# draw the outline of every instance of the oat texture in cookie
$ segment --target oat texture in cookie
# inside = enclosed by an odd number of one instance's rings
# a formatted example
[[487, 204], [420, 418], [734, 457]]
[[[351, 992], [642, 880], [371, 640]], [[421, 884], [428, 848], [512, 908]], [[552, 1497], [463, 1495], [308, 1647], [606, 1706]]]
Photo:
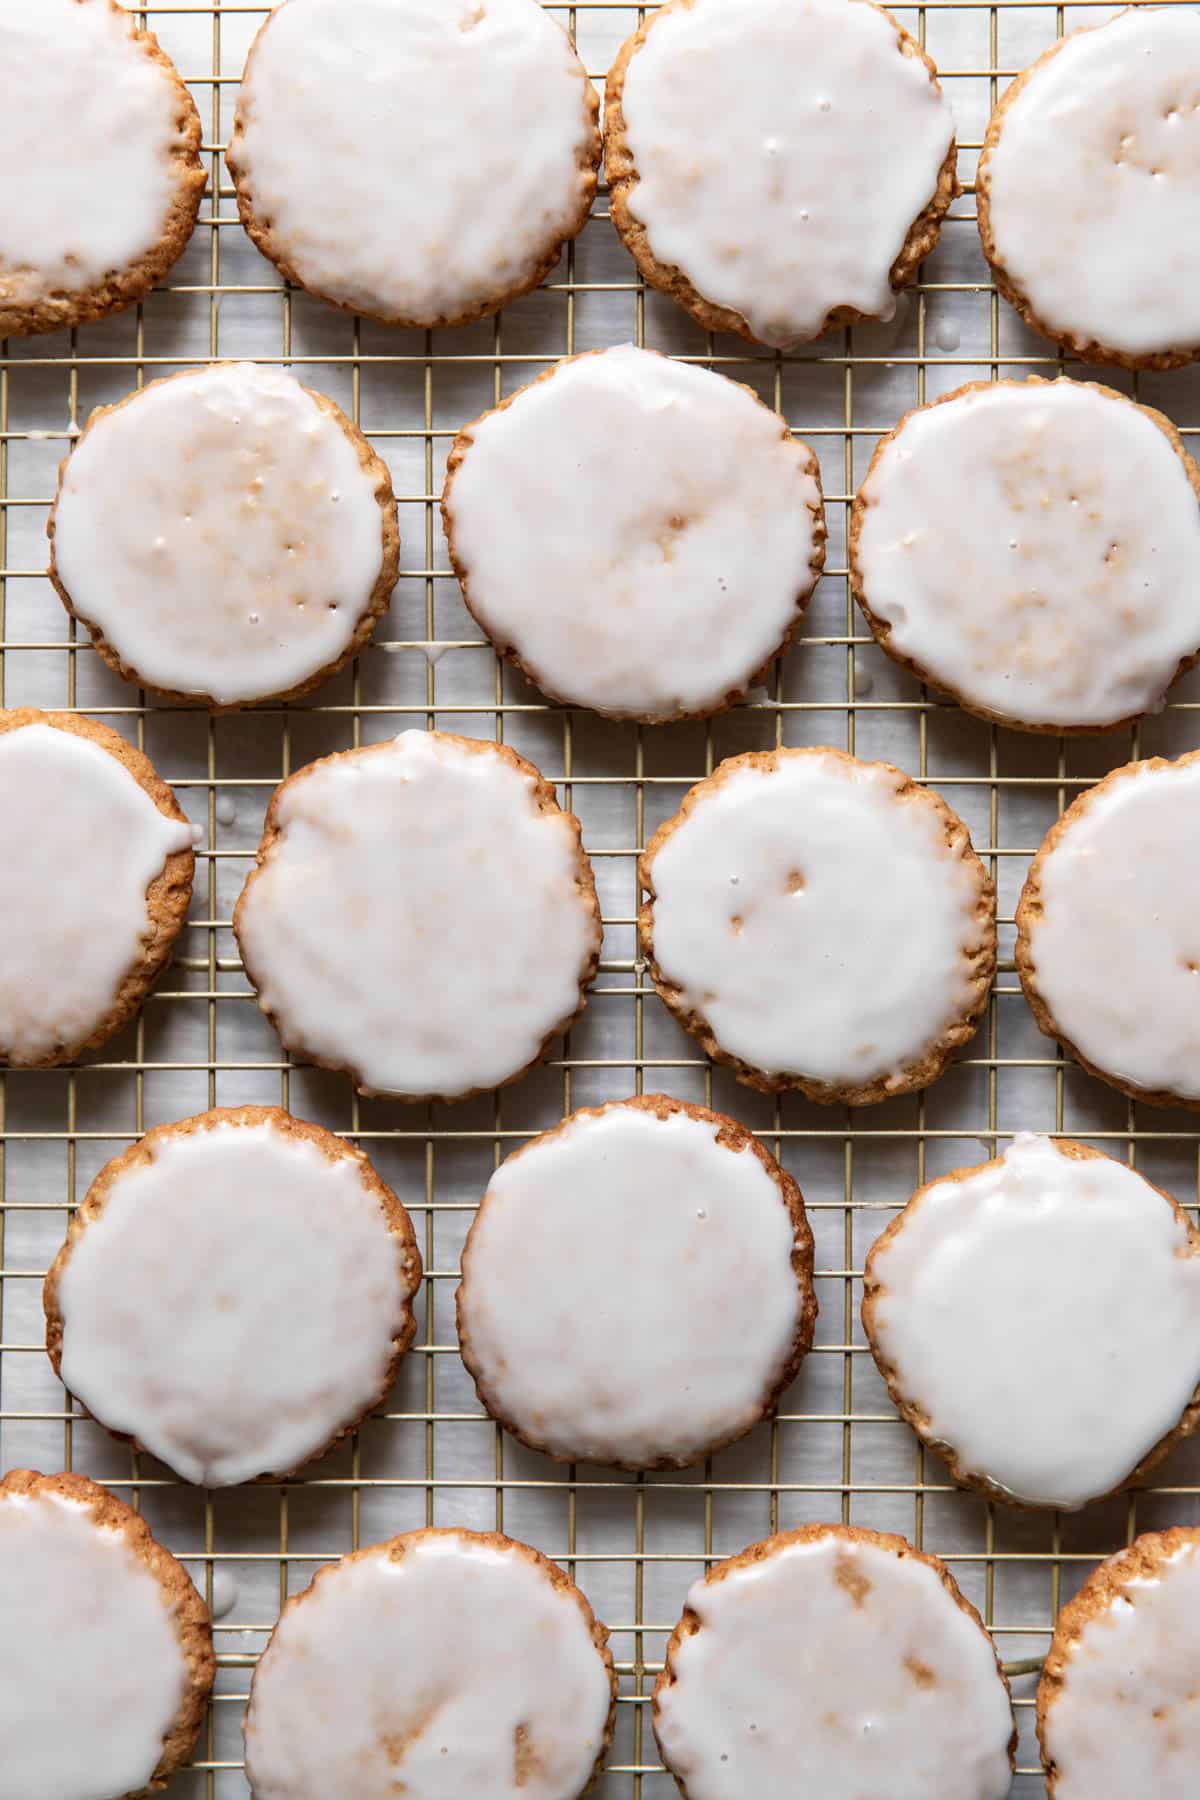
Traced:
[[1200, 1749], [1200, 1531], [1180, 1527], [1144, 1534], [1098, 1567], [1060, 1616], [1038, 1692], [1038, 1727], [1047, 1773], [1047, 1792], [1056, 1800], [1126, 1800], [1138, 1794], [1158, 1800], [1193, 1800]]
[[771, 346], [785, 347], [857, 318], [891, 318], [897, 290], [909, 281], [937, 240], [940, 221], [955, 191], [954, 122], [931, 61], [883, 9], [861, 0], [677, 0], [654, 14], [621, 51], [606, 87], [605, 152], [614, 221], [648, 282], [671, 293], [708, 329], [733, 330]]
[[75, 326], [141, 299], [178, 258], [191, 233], [206, 180], [199, 154], [201, 131], [196, 109], [174, 66], [131, 12], [109, 0], [6, 0], [0, 11], [0, 338]]
[[614, 1687], [605, 1631], [561, 1569], [528, 1547], [494, 1533], [419, 1531], [358, 1553], [320, 1571], [309, 1589], [289, 1601], [255, 1672], [245, 1726], [247, 1773], [257, 1800], [322, 1800], [352, 1791], [356, 1800], [390, 1800], [396, 1793], [451, 1800], [573, 1800], [589, 1785], [610, 1735]]
[[108, 1036], [130, 1015], [167, 956], [187, 909], [193, 866], [191, 830], [170, 792], [145, 759], [108, 728], [72, 715], [0, 712], [0, 836], [20, 853], [6, 858], [0, 881], [0, 1060], [32, 1066], [62, 1061]]
[[52, 577], [67, 607], [89, 627], [105, 660], [126, 678], [174, 697], [228, 708], [270, 697], [296, 697], [326, 677], [363, 646], [389, 598], [398, 570], [398, 531], [388, 470], [333, 401], [304, 388], [284, 371], [248, 363], [225, 363], [162, 380], [95, 414], [62, 469], [58, 495], [51, 515]]
[[837, 750], [820, 748], [751, 754], [730, 759], [688, 793], [678, 814], [659, 828], [642, 859], [641, 940], [662, 998], [714, 1056], [729, 1062], [749, 1084], [771, 1089], [796, 1085], [817, 1100], [874, 1101], [927, 1084], [939, 1074], [952, 1050], [970, 1037], [985, 1000], [995, 958], [993, 892], [963, 824], [936, 795], [887, 763], [863, 763]]
[[974, 711], [1009, 725], [1057, 731], [1106, 730], [1157, 707], [1173, 680], [1200, 652], [1200, 617], [1194, 601], [1192, 572], [1200, 558], [1200, 473], [1165, 417], [1093, 383], [1031, 381], [972, 385], [908, 415], [880, 444], [853, 507], [850, 562], [856, 595], [882, 647], [918, 677], [946, 690]]
[[813, 1245], [798, 1188], [748, 1132], [723, 1115], [654, 1094], [577, 1113], [508, 1157], [492, 1177], [463, 1252], [458, 1317], [461, 1351], [489, 1411], [528, 1443], [564, 1461], [591, 1461], [634, 1468], [686, 1466], [745, 1433], [766, 1414], [810, 1343], [817, 1309], [812, 1284]]
[[566, 361], [461, 432], [450, 457], [443, 509], [450, 549], [469, 607], [491, 640], [549, 694], [612, 716], [654, 721], [710, 713], [742, 695], [796, 629], [823, 563], [825, 525], [815, 455], [750, 390], [711, 371], [626, 345]]
[[989, 1636], [941, 1563], [918, 1553], [901, 1538], [851, 1527], [812, 1525], [767, 1540], [716, 1566], [690, 1589], [683, 1618], [672, 1637], [654, 1695], [654, 1727], [663, 1756], [688, 1800], [782, 1800], [803, 1794], [838, 1800], [885, 1794], [893, 1800], [1001, 1800], [1009, 1793], [1014, 1725], [1009, 1695]]
[[1156, 759], [1125, 765], [1080, 796], [1048, 834], [1032, 864], [1018, 907], [1017, 963], [1023, 986], [1042, 1030], [1066, 1043], [1089, 1070], [1125, 1091], [1158, 1103], [1200, 1106], [1200, 818], [1200, 753], [1190, 753], [1173, 762]]
[[1200, 1244], [1176, 1204], [1131, 1168], [1073, 1143], [1025, 1134], [996, 1159], [922, 1187], [874, 1246], [866, 1262], [863, 1316], [872, 1350], [898, 1404], [926, 1442], [947, 1457], [957, 1478], [1020, 1505], [1075, 1509], [1116, 1489], [1160, 1456], [1200, 1415]]
[[1200, 17], [1190, 8], [1137, 6], [1096, 27], [1073, 31], [1022, 74], [1003, 96], [988, 128], [978, 174], [979, 222], [984, 245], [1002, 290], [1029, 323], [1086, 360], [1166, 368], [1200, 354]]
[[214, 1487], [290, 1472], [330, 1446], [383, 1398], [415, 1329], [411, 1301], [422, 1267], [406, 1212], [360, 1153], [332, 1134], [269, 1108], [221, 1110], [159, 1128], [102, 1170], [89, 1192], [46, 1282], [47, 1342], [56, 1368], [70, 1391], [109, 1429], [133, 1439], [188, 1480]]
[[246, 63], [228, 158], [243, 222], [256, 244], [289, 278], [337, 305], [390, 322], [425, 327], [461, 323], [491, 312], [536, 285], [587, 218], [599, 163], [598, 100], [558, 18], [534, 0], [332, 0], [287, 0], [265, 21]]
[[593, 881], [575, 817], [559, 810], [552, 789], [531, 765], [500, 745], [436, 732], [407, 731], [389, 742], [328, 757], [301, 770], [278, 789], [268, 812], [262, 846], [236, 909], [234, 925], [250, 978], [287, 1047], [324, 1064], [353, 1071], [362, 1089], [407, 1098], [458, 1097], [511, 1080], [537, 1060], [577, 1013], [597, 960], [601, 931]]
[[154, 1542], [141, 1519], [102, 1488], [78, 1475], [46, 1476], [16, 1470], [0, 1482], [0, 1791], [16, 1800], [116, 1800], [158, 1788], [191, 1748], [215, 1672], [207, 1613], [183, 1568]]

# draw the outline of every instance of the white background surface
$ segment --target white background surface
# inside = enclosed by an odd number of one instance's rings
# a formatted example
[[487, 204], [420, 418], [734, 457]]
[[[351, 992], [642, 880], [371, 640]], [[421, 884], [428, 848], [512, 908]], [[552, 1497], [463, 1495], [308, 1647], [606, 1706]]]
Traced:
[[[178, 958], [140, 1020], [76, 1072], [0, 1074], [3, 1234], [0, 1284], [0, 1467], [76, 1468], [133, 1497], [204, 1588], [237, 1598], [217, 1627], [218, 1698], [178, 1795], [242, 1796], [240, 1720], [251, 1665], [285, 1593], [305, 1586], [316, 1563], [422, 1523], [501, 1526], [567, 1563], [612, 1631], [623, 1696], [603, 1800], [674, 1793], [658, 1765], [645, 1701], [688, 1585], [705, 1564], [778, 1527], [824, 1518], [898, 1530], [942, 1554], [995, 1630], [1006, 1661], [1042, 1653], [1057, 1600], [1136, 1529], [1200, 1521], [1198, 1454], [1176, 1453], [1151, 1491], [1062, 1518], [1015, 1515], [957, 1491], [896, 1417], [862, 1343], [859, 1274], [868, 1245], [921, 1178], [983, 1157], [1017, 1129], [1064, 1129], [1123, 1156], [1194, 1204], [1197, 1134], [1188, 1116], [1132, 1106], [1058, 1059], [1029, 1016], [1011, 963], [1012, 911], [1029, 856], [1064, 800], [1129, 756], [1196, 746], [1196, 681], [1137, 733], [1066, 744], [993, 729], [926, 695], [878, 652], [847, 597], [844, 506], [880, 434], [909, 406], [974, 378], [1052, 368], [1056, 359], [989, 290], [968, 190], [895, 324], [840, 334], [785, 360], [729, 339], [709, 340], [666, 300], [641, 292], [600, 197], [578, 244], [541, 291], [492, 322], [428, 337], [357, 322], [281, 286], [244, 237], [218, 151], [227, 138], [244, 50], [265, 8], [175, 4], [145, 11], [195, 92], [218, 185], [170, 282], [137, 312], [68, 334], [0, 345], [0, 587], [5, 705], [80, 706], [140, 738], [202, 832], [195, 896]], [[547, 706], [480, 643], [448, 568], [435, 504], [453, 431], [565, 352], [630, 340], [708, 360], [776, 403], [821, 457], [830, 529], [828, 566], [798, 644], [755, 702], [712, 723], [639, 730]], [[40, 1279], [93, 1173], [144, 1128], [217, 1104], [276, 1102], [358, 1138], [413, 1212], [428, 1267], [418, 1340], [384, 1412], [301, 1482], [207, 1495], [181, 1485], [73, 1416], [41, 1350]], [[696, 1471], [658, 1477], [559, 1468], [500, 1435], [480, 1411], [454, 1346], [453, 1287], [468, 1217], [498, 1155], [569, 1108], [638, 1089], [706, 1099], [760, 1130], [802, 1184], [816, 1233], [821, 1315], [814, 1349], [778, 1420]], [[241, 975], [228, 923], [274, 782], [315, 755], [431, 723], [474, 736], [499, 735], [538, 763], [581, 817], [607, 919], [597, 992], [563, 1053], [495, 1101], [427, 1110], [356, 1100], [346, 1079], [287, 1066]], [[851, 1114], [788, 1097], [775, 1104], [708, 1070], [634, 963], [635, 848], [721, 756], [776, 744], [837, 744], [924, 775], [962, 814], [999, 880], [1002, 962], [988, 1016], [969, 1052], [928, 1094]], [[401, 504], [403, 574], [389, 615], [359, 665], [300, 707], [222, 718], [142, 703], [78, 638], [44, 578], [44, 524], [58, 460], [93, 406], [209, 356], [279, 358], [354, 413], [392, 469]], [[993, 96], [1063, 28], [1100, 19], [1109, 9], [973, 3], [898, 9], [938, 61], [959, 122], [961, 180], [969, 185]], [[591, 0], [567, 12], [597, 83], [639, 14]], [[1130, 380], [1115, 371], [1101, 378], [1164, 408], [1185, 431], [1200, 424], [1200, 388], [1190, 372]], [[1029, 1675], [1014, 1680], [1023, 1735], [1015, 1794], [1040, 1795]], [[648, 1318], [639, 1341], [612, 1347], [629, 1381], [644, 1380], [656, 1325]]]

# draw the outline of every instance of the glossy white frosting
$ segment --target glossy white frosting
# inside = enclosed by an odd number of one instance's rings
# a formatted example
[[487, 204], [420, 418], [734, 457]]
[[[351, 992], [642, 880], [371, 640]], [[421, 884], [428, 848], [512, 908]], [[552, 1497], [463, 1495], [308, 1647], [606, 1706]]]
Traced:
[[529, 1800], [574, 1800], [586, 1784], [602, 1744], [610, 1701], [609, 1673], [573, 1593], [555, 1586], [545, 1568], [512, 1544], [495, 1545], [468, 1532], [452, 1531], [410, 1541], [394, 1556], [386, 1543], [333, 1566], [286, 1608], [256, 1669], [246, 1723], [246, 1769], [257, 1800], [324, 1800], [353, 1793], [354, 1800]]
[[290, 691], [344, 654], [370, 602], [383, 562], [383, 514], [376, 494], [377, 478], [365, 469], [339, 415], [331, 415], [285, 371], [236, 362], [154, 383], [128, 402], [93, 417], [64, 469], [54, 520], [54, 554], [59, 578], [84, 622], [99, 628], [118, 658], [153, 687], [236, 705]]
[[928, 1436], [954, 1453], [965, 1473], [984, 1477], [1025, 1503], [1073, 1510], [1119, 1486], [1153, 1447], [1178, 1424], [1200, 1381], [1200, 1259], [1181, 1220], [1160, 1193], [1135, 1171], [1107, 1157], [1080, 1158], [1061, 1152], [1050, 1138], [1022, 1135], [995, 1162], [926, 1187], [908, 1204], [900, 1230], [876, 1245], [869, 1260], [868, 1287], [878, 1282], [871, 1337], [903, 1396], [922, 1412]]
[[1133, 357], [1200, 348], [1200, 17], [1190, 8], [1134, 7], [1099, 27], [1072, 32], [1061, 49], [1033, 72], [1002, 118], [999, 136], [980, 164], [988, 189], [994, 254], [1047, 329], [1083, 344], [1093, 341]]
[[556, 696], [615, 715], [653, 719], [711, 711], [752, 679], [780, 646], [813, 586], [823, 540], [821, 497], [812, 453], [744, 387], [714, 373], [626, 345], [568, 362], [468, 428], [471, 443], [447, 490], [445, 510], [471, 609], [494, 642], [515, 652], [528, 672]]
[[1200, 553], [1200, 504], [1177, 448], [1146, 411], [1092, 385], [1061, 380], [973, 387], [956, 398], [916, 410], [881, 449], [860, 491], [856, 566], [865, 604], [887, 630], [887, 646], [968, 703], [1015, 723], [1099, 729], [1144, 712], [1161, 701], [1181, 661], [1200, 650], [1200, 622], [1191, 589]]
[[817, 336], [831, 311], [847, 306], [871, 317], [890, 318], [896, 306], [889, 275], [918, 216], [931, 201], [955, 131], [949, 102], [919, 56], [904, 53], [894, 24], [881, 9], [860, 0], [697, 0], [661, 12], [626, 68], [622, 100], [627, 144], [638, 170], [629, 205], [658, 264], [677, 267], [705, 300], [740, 314], [758, 341], [783, 346]]

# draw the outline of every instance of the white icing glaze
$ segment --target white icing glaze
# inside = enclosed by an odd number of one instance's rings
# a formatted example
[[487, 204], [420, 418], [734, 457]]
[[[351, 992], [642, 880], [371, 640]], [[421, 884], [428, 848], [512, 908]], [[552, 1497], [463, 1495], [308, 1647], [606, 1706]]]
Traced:
[[904, 1395], [926, 1415], [928, 1435], [956, 1452], [965, 1473], [984, 1476], [1023, 1502], [1073, 1510], [1119, 1486], [1157, 1442], [1176, 1426], [1200, 1381], [1200, 1255], [1190, 1253], [1188, 1232], [1159, 1192], [1134, 1171], [1106, 1157], [1081, 1159], [1061, 1153], [1049, 1138], [1022, 1135], [1002, 1156], [962, 1178], [935, 1182], [909, 1205], [900, 1230], [873, 1250], [869, 1270], [882, 1289], [874, 1308], [873, 1340]]
[[1044, 1746], [1057, 1765], [1055, 1800], [1127, 1800], [1136, 1795], [1157, 1800], [1194, 1800], [1200, 1751], [1200, 1546], [1193, 1540], [1162, 1560], [1153, 1577], [1133, 1575], [1103, 1612], [1089, 1619], [1070, 1651], [1061, 1688], [1045, 1716]]
[[61, 1272], [58, 1302], [64, 1325], [62, 1376], [67, 1387], [110, 1429], [127, 1433], [189, 1481], [216, 1487], [292, 1470], [317, 1452], [379, 1397], [405, 1320], [414, 1272], [355, 1156], [332, 1160], [315, 1145], [268, 1123], [219, 1123], [204, 1129], [151, 1139], [152, 1161], [128, 1168], [115, 1178], [102, 1208], [75, 1240]]
[[121, 763], [90, 739], [36, 722], [0, 734], [0, 839], [21, 849], [19, 858], [8, 858], [0, 884], [0, 1055], [19, 1062], [36, 1061], [86, 1039], [111, 1009], [123, 978], [140, 963], [148, 926], [146, 892], [172, 854], [192, 847], [191, 828], [164, 815]]
[[946, 845], [944, 815], [914, 792], [897, 801], [897, 791], [909, 778], [885, 763], [867, 764], [821, 749], [777, 752], [770, 762], [722, 766], [719, 782], [693, 791], [695, 802], [649, 860], [656, 894], [652, 918], [655, 961], [665, 981], [680, 988], [687, 1008], [704, 1016], [722, 1049], [762, 1072], [798, 1075], [835, 1086], [858, 1086], [896, 1076], [931, 1050], [973, 1004], [968, 950], [978, 945], [979, 868]]
[[863, 506], [856, 561], [865, 602], [889, 630], [888, 645], [969, 703], [1017, 723], [1101, 728], [1150, 709], [1161, 700], [1181, 660], [1200, 650], [1200, 623], [1192, 597], [1193, 573], [1200, 559], [1200, 507], [1176, 448], [1146, 412], [1093, 386], [1061, 381], [980, 387], [909, 415], [895, 438], [883, 447], [859, 493]]
[[1200, 831], [1200, 758], [1160, 766], [1138, 763], [1088, 794], [1086, 809], [1076, 814], [1040, 865], [1041, 915], [1029, 922], [1028, 937], [1035, 986], [1059, 1030], [1090, 1061], [1107, 1074], [1138, 1087], [1200, 1100]]
[[489, 745], [475, 751], [442, 734], [408, 730], [387, 745], [327, 758], [285, 788], [277, 810], [279, 836], [264, 867], [250, 877], [238, 907], [237, 933], [263, 1008], [276, 1018], [284, 1043], [358, 1073], [367, 1091], [452, 1097], [503, 1082], [536, 1058], [546, 1037], [576, 1009], [596, 930], [589, 896], [580, 891], [577, 843], [566, 814], [538, 812], [532, 779]]
[[894, 23], [864, 0], [698, 0], [661, 14], [628, 64], [623, 93], [626, 139], [640, 178], [630, 194], [631, 212], [646, 228], [650, 250], [660, 264], [677, 266], [706, 300], [741, 314], [758, 340], [780, 346], [814, 337], [833, 310], [849, 306], [870, 317], [891, 318], [895, 303], [889, 274], [917, 217], [932, 199], [954, 132], [950, 106], [919, 57], [902, 54]]
[[226, 1571], [218, 1569], [213, 1572], [212, 1583], [211, 1616], [214, 1620], [226, 1617], [235, 1609], [239, 1596], [239, 1586]]
[[781, 1541], [766, 1557], [692, 1586], [686, 1601], [701, 1623], [673, 1652], [674, 1682], [657, 1689], [655, 1728], [665, 1759], [687, 1787], [689, 1800], [818, 1800], [857, 1800], [886, 1794], [888, 1800], [999, 1800], [1009, 1792], [1012, 1713], [989, 1637], [956, 1603], [930, 1565], [872, 1542], [826, 1536], [810, 1541]]
[[472, 1364], [503, 1420], [560, 1458], [644, 1466], [664, 1458], [687, 1464], [755, 1422], [790, 1357], [804, 1302], [791, 1262], [795, 1233], [778, 1185], [751, 1149], [733, 1150], [717, 1142], [724, 1121], [674, 1113], [662, 1119], [638, 1107], [617, 1105], [597, 1114], [584, 1113], [505, 1160], [493, 1176], [464, 1253], [459, 1319]]
[[352, 1791], [356, 1800], [389, 1800], [398, 1793], [423, 1800], [576, 1800], [601, 1749], [610, 1700], [609, 1675], [573, 1593], [561, 1590], [518, 1546], [499, 1547], [467, 1532], [454, 1531], [408, 1541], [402, 1555], [390, 1557], [387, 1544], [335, 1565], [286, 1608], [255, 1673], [246, 1724], [246, 1768], [257, 1800], [323, 1800]]
[[1079, 31], [1032, 76], [1003, 116], [999, 136], [980, 164], [990, 195], [990, 221], [996, 257], [1048, 330], [1138, 357], [1200, 346], [1200, 21], [1191, 8], [1147, 9], [1137, 6], [1099, 28]]
[[0, 1787], [15, 1800], [113, 1800], [113, 1796], [142, 1791], [152, 1775], [185, 1694], [186, 1667], [162, 1588], [117, 1529], [97, 1525], [81, 1502], [44, 1492], [31, 1495], [3, 1492], [0, 1503]]
[[0, 108], [0, 303], [27, 304], [52, 293], [77, 292], [139, 262], [163, 238], [177, 183], [170, 156], [180, 145], [181, 96], [170, 72], [134, 41], [134, 20], [106, 0], [6, 0], [0, 11], [0, 68], [3, 72], [3, 104]]
[[562, 28], [535, 0], [354, 0], [290, 0], [273, 14], [251, 50], [241, 88], [234, 160], [259, 220], [269, 220], [282, 254], [304, 284], [327, 299], [374, 315], [414, 323], [450, 321], [493, 304], [525, 280], [577, 223], [581, 199], [592, 182], [592, 118], [586, 74]]
[[235, 704], [288, 692], [343, 655], [366, 609], [383, 562], [382, 513], [371, 477], [341, 424], [286, 372], [245, 363], [220, 365], [157, 383], [93, 420], [65, 468], [55, 512], [54, 552], [59, 577], [84, 621], [99, 628], [118, 656], [151, 686]]
[[614, 714], [652, 719], [711, 711], [748, 682], [778, 648], [812, 586], [821, 501], [807, 446], [793, 440], [780, 418], [727, 378], [626, 345], [566, 363], [469, 428], [473, 442], [448, 488], [446, 502], [456, 555], [476, 618], [496, 644], [512, 648], [549, 693]]

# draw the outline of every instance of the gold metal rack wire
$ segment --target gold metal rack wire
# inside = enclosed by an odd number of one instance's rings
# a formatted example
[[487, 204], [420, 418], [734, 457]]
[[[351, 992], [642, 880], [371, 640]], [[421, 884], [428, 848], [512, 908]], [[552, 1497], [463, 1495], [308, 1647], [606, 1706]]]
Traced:
[[[936, 58], [959, 120], [961, 198], [897, 325], [843, 332], [790, 357], [702, 334], [639, 282], [608, 221], [606, 196], [543, 290], [482, 325], [439, 334], [397, 333], [337, 314], [283, 286], [242, 235], [223, 158], [244, 52], [266, 5], [180, 0], [132, 8], [175, 57], [201, 108], [211, 186], [192, 245], [165, 285], [130, 315], [66, 335], [0, 343], [0, 702], [78, 708], [107, 718], [149, 750], [196, 822], [198, 870], [192, 915], [176, 961], [136, 1024], [77, 1069], [0, 1075], [0, 1467], [81, 1468], [139, 1505], [215, 1606], [218, 1689], [181, 1795], [244, 1796], [239, 1725], [250, 1672], [280, 1605], [322, 1562], [399, 1530], [431, 1522], [509, 1529], [566, 1564], [610, 1626], [621, 1683], [618, 1730], [600, 1791], [605, 1800], [662, 1800], [675, 1789], [657, 1759], [647, 1702], [688, 1583], [713, 1559], [777, 1528], [819, 1517], [896, 1529], [945, 1557], [993, 1631], [1012, 1680], [1022, 1732], [1015, 1795], [1043, 1794], [1031, 1719], [1036, 1672], [1059, 1606], [1097, 1559], [1151, 1525], [1200, 1522], [1200, 1459], [1179, 1452], [1154, 1486], [1072, 1516], [1015, 1515], [959, 1491], [893, 1412], [857, 1324], [863, 1254], [886, 1220], [925, 1176], [983, 1157], [1021, 1128], [1071, 1132], [1139, 1164], [1194, 1208], [1200, 1140], [1195, 1121], [1103, 1093], [1035, 1032], [1011, 957], [1013, 905], [1030, 853], [1074, 792], [1132, 755], [1195, 747], [1200, 685], [1182, 683], [1163, 713], [1132, 733], [1087, 743], [1029, 739], [972, 721], [886, 664], [850, 601], [843, 516], [875, 442], [905, 408], [966, 381], [1068, 366], [1007, 313], [978, 250], [971, 176], [987, 116], [1006, 80], [1063, 31], [1114, 10], [1042, 0], [923, 0], [896, 13]], [[436, 519], [442, 463], [456, 428], [562, 354], [631, 338], [748, 380], [820, 454], [831, 529], [829, 564], [800, 642], [747, 703], [710, 724], [640, 730], [548, 704], [495, 658], [461, 608]], [[112, 1445], [55, 1383], [41, 1350], [40, 1278], [93, 1172], [151, 1124], [213, 1105], [272, 1099], [345, 1132], [375, 1158], [415, 1216], [427, 1271], [417, 1341], [393, 1396], [347, 1447], [297, 1480], [214, 1494], [182, 1486], [160, 1467]], [[696, 1471], [639, 1477], [546, 1463], [487, 1422], [459, 1366], [450, 1311], [459, 1244], [489, 1170], [517, 1142], [579, 1104], [659, 1088], [718, 1105], [754, 1126], [801, 1180], [816, 1231], [821, 1320], [814, 1352], [774, 1423]], [[359, 1099], [345, 1081], [291, 1065], [256, 1012], [228, 925], [272, 786], [300, 762], [414, 725], [494, 735], [531, 755], [582, 817], [605, 908], [606, 948], [587, 1015], [542, 1073], [485, 1103], [413, 1109]], [[964, 1056], [928, 1094], [856, 1112], [752, 1095], [710, 1068], [665, 1016], [635, 952], [636, 852], [690, 784], [735, 750], [820, 741], [891, 758], [936, 785], [966, 818], [1000, 888], [1001, 966], [984, 1024]], [[43, 527], [57, 463], [92, 407], [173, 369], [234, 355], [285, 364], [338, 397], [392, 466], [402, 514], [402, 576], [390, 617], [355, 668], [303, 705], [223, 718], [158, 705], [108, 675], [45, 584]], [[597, 82], [644, 8], [578, 0], [551, 9], [577, 39]], [[1129, 380], [1100, 377], [1163, 406], [1187, 436], [1200, 432], [1200, 386], [1186, 373]]]

